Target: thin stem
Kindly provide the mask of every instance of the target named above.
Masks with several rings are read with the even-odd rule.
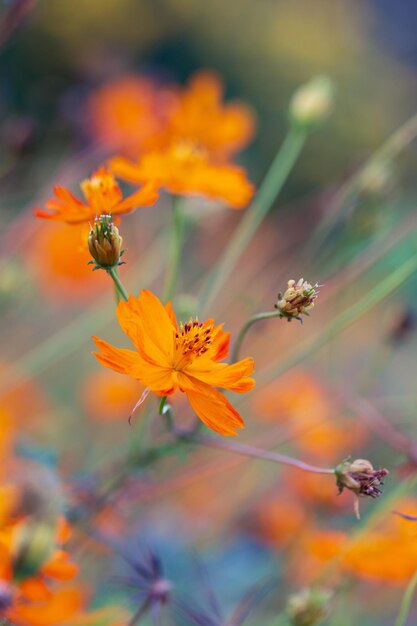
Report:
[[[395,626],[405,626],[406,620],[409,613],[411,607],[411,603],[417,586],[417,570],[416,570],[405,590],[401,603]]]
[[[222,256],[207,281],[200,296],[200,305],[202,310],[207,309],[213,301],[221,288],[228,279],[236,263],[256,232],[260,224],[272,206],[288,177],[304,145],[307,135],[294,129],[290,128],[265,177],[250,207],[246,210]]]
[[[141,605],[128,623],[127,626],[136,626],[141,618],[147,613],[151,606],[151,600],[148,596]]]
[[[117,290],[123,300],[127,301],[129,296],[119,277],[118,272],[116,267],[113,267],[106,270],[109,276],[111,277],[115,284]]]
[[[350,202],[354,201],[357,196],[363,188],[365,179],[364,174],[368,169],[381,162],[388,162],[398,156],[417,136],[417,114],[415,114],[391,135],[366,161],[339,189],[330,204],[325,216],[320,222],[310,238],[308,243],[305,255],[309,257],[318,250],[326,239],[335,224],[341,215],[342,210]]]
[[[295,467],[301,470],[321,474],[335,474],[334,468],[322,468],[305,463],[289,456],[274,452],[257,448],[246,444],[226,441],[207,435],[200,435],[193,433],[184,433],[180,431],[176,433],[180,439],[184,439],[187,441],[214,448],[225,450],[236,454],[270,461]]]
[[[167,269],[163,294],[163,302],[173,298],[178,280],[180,268],[182,250],[184,234],[184,215],[180,205],[181,197],[173,195],[172,198],[172,226],[170,234]]]
[[[259,313],[250,318],[243,326],[238,334],[234,348],[232,352],[232,362],[237,361],[242,343],[247,333],[252,326],[259,321],[279,317],[280,313],[278,310],[273,312]]]
[[[165,418],[168,430],[171,432],[174,428],[173,416],[171,406],[167,402],[167,396],[163,396],[160,402],[159,409],[159,415]]]

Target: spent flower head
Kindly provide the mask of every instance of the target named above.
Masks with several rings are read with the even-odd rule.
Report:
[[[288,281],[287,291],[278,294],[278,300],[274,306],[280,313],[279,317],[285,318],[289,321],[296,319],[302,322],[301,315],[309,315],[309,311],[314,307],[314,303],[318,295],[318,284],[312,285],[301,277],[297,282],[292,279]]]
[[[366,496],[374,499],[380,496],[382,492],[379,487],[384,484],[383,480],[389,473],[388,469],[382,468],[376,470],[368,460],[364,459],[358,459],[354,460],[347,458],[335,468],[335,472],[339,493],[342,493],[345,488],[351,490],[355,495],[355,514],[359,520],[359,505],[358,496]]]
[[[120,259],[123,253],[122,246],[123,241],[118,229],[114,224],[111,215],[101,215],[95,218],[94,225],[91,229],[88,238],[88,246],[90,253],[94,260],[89,263],[95,264],[94,270],[99,269],[108,269],[117,266],[121,264]]]

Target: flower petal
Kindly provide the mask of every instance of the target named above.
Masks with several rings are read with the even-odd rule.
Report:
[[[157,297],[148,290],[142,290],[138,298],[130,296],[128,302],[120,302],[117,308],[117,315],[119,323],[122,328],[130,338],[143,358],[152,363],[167,367],[172,364],[174,353],[174,339],[175,329],[165,308]]]
[[[148,183],[136,192],[126,198],[115,206],[112,210],[112,214],[125,214],[130,212],[139,207],[148,207],[154,205],[157,200],[158,200],[159,196],[156,186],[152,183]]]
[[[102,352],[93,354],[102,365],[123,374],[127,374],[133,376],[133,372],[140,356],[137,353],[131,350],[117,348],[105,341],[97,337],[92,337],[97,347]]]
[[[239,383],[244,379],[248,379],[248,376],[253,372],[254,366],[254,360],[248,357],[232,365],[215,362],[210,359],[202,358],[195,359],[192,363],[184,368],[184,373],[191,377],[215,387],[219,387],[234,390],[239,389]]]
[[[199,382],[197,391],[186,389],[186,394],[191,406],[197,415],[210,429],[222,435],[229,436],[236,436],[236,430],[244,427],[243,421],[239,413],[232,406],[225,396],[218,391],[207,386]]]
[[[174,386],[171,369],[169,368],[148,362],[141,358],[140,354],[130,350],[117,348],[96,337],[92,337],[101,353],[93,353],[99,362],[104,366],[123,374],[127,374],[140,381],[144,386],[148,387],[155,393],[159,395],[166,395],[171,394],[174,390]]]

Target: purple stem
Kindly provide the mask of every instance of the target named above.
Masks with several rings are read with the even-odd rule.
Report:
[[[183,439],[206,446],[219,449],[249,457],[261,459],[292,466],[304,471],[322,474],[335,474],[334,468],[322,468],[308,464],[289,456],[274,452],[260,449],[243,443],[232,443],[207,435],[202,435],[190,433],[185,433],[181,431],[176,431],[177,436]]]

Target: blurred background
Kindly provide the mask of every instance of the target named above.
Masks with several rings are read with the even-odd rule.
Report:
[[[91,355],[93,333],[120,344],[120,332],[115,322],[113,295],[105,274],[87,269],[88,255],[74,257],[80,235],[33,218],[33,208],[42,206],[57,181],[78,192],[78,185],[109,153],[96,136],[88,103],[101,85],[133,72],[149,76],[159,84],[183,84],[196,69],[212,68],[225,80],[226,97],[250,104],[257,116],[255,141],[237,159],[258,186],[288,128],[288,102],[297,87],[316,75],[327,74],[336,84],[336,104],[332,117],[311,136],[271,216],[256,237],[227,288],[212,310],[235,333],[250,314],[270,309],[289,278],[324,282],[323,297],[301,330],[298,323],[263,325],[249,337],[243,352],[254,356],[265,381],[243,407],[248,426],[243,438],[262,447],[277,447],[309,462],[332,466],[349,454],[371,458],[392,470],[388,493],[405,477],[416,474],[416,459],[391,432],[355,394],[363,395],[400,431],[417,440],[415,372],[416,278],[342,335],[291,369],[285,355],[325,330],[335,317],[363,296],[415,252],[415,243],[402,236],[415,230],[415,147],[412,143],[386,171],[377,171],[364,193],[348,203],[344,222],[314,254],[303,252],[318,221],[325,215],[340,187],[373,152],[417,110],[417,4],[410,0],[127,0],[0,0],[0,214],[1,406],[12,419],[17,452],[40,482],[45,471],[61,484],[54,486],[76,526],[85,514],[94,516],[95,472],[161,437],[161,426],[139,420],[129,430],[126,419],[141,390],[135,382],[99,369]],[[344,565],[344,583],[332,569],[322,569],[350,533],[354,535],[351,493],[337,497],[333,481],[205,449],[163,460],[149,472],[140,467],[128,485],[93,521],[98,533],[113,535],[131,550],[146,537],[157,546],[170,574],[183,594],[198,597],[189,563],[196,551],[205,562],[227,614],[254,583],[277,576],[280,584],[265,607],[248,624],[282,626],[276,617],[292,594],[313,581],[343,590],[334,602],[328,624],[335,626],[392,624],[406,583],[417,568],[416,528],[390,522],[375,547],[368,535]],[[203,274],[225,246],[239,216],[191,200],[188,218],[194,230],[186,243],[181,284],[185,311]],[[160,290],[167,203],[164,196],[158,208],[136,213],[125,232],[128,264],[121,273],[134,294],[144,283]],[[103,548],[89,545],[91,527],[83,528],[74,545],[82,565],[82,579],[97,586],[92,605],[102,606],[110,597],[134,610],[134,604],[122,590],[109,586],[109,576],[124,570]],[[417,504],[411,487],[401,509],[415,516]],[[363,533],[373,504],[364,505]],[[396,550],[400,556],[395,568],[389,559]]]

